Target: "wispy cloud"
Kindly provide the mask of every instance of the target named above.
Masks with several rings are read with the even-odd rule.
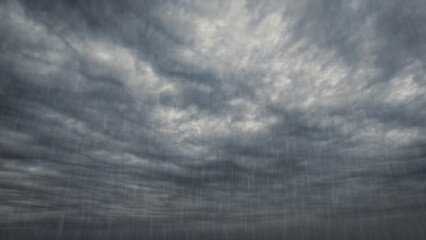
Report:
[[[426,7],[421,0],[399,1],[330,0],[312,1],[235,1],[54,1],[3,1],[0,5],[1,52],[0,57],[0,226],[6,236],[26,237],[35,227],[42,235],[96,238],[126,234],[156,238],[178,236],[186,239],[190,235],[206,238],[211,231],[219,237],[243,238],[247,236],[284,236],[283,229],[296,238],[304,238],[293,227],[307,226],[309,234],[321,233],[327,239],[327,231],[339,234],[336,226],[342,225],[349,237],[363,238],[355,226],[364,227],[371,237],[397,225],[402,229],[415,228],[406,237],[417,238],[425,221],[426,117],[426,55]],[[377,219],[383,223],[372,224]]]

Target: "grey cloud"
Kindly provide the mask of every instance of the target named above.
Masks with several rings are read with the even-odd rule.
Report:
[[[379,78],[372,79],[373,83],[388,81],[400,70],[416,61],[420,62],[424,67],[425,37],[425,31],[423,23],[425,5],[420,1],[329,1],[304,1],[304,7],[301,11],[301,15],[293,28],[295,39],[300,40],[307,37],[311,43],[338,51],[341,57],[350,64],[356,66],[357,62],[362,61],[366,54],[374,58],[374,63],[381,72]],[[364,48],[369,48],[366,53]]]
[[[0,239],[103,239],[107,238],[188,239],[245,239],[249,238],[332,239],[345,236],[349,239],[420,239],[426,234],[421,229],[425,220],[425,117],[424,40],[426,32],[422,23],[426,15],[421,1],[284,1],[181,2],[171,1],[5,1],[0,4],[1,51],[0,58]]]

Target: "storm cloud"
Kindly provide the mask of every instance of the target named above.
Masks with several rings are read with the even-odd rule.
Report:
[[[426,237],[426,25],[426,4],[421,0],[383,0],[221,1],[43,1],[5,1],[0,3],[0,239],[310,239],[421,239]]]

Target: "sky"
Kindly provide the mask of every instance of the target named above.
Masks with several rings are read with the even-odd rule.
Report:
[[[111,0],[23,1],[0,0],[0,179],[0,239],[303,239],[426,239],[426,3],[422,0],[251,0],[213,1],[167,0],[115,1]]]

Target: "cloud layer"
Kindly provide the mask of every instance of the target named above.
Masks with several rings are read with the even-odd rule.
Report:
[[[421,0],[273,1],[4,1],[0,3],[1,52],[0,57],[0,236],[13,239],[24,238],[99,239],[123,237],[178,238],[281,238],[302,239],[314,236],[326,239],[346,234],[348,238],[418,239],[426,234],[422,228],[426,223],[426,27],[426,6]]]

